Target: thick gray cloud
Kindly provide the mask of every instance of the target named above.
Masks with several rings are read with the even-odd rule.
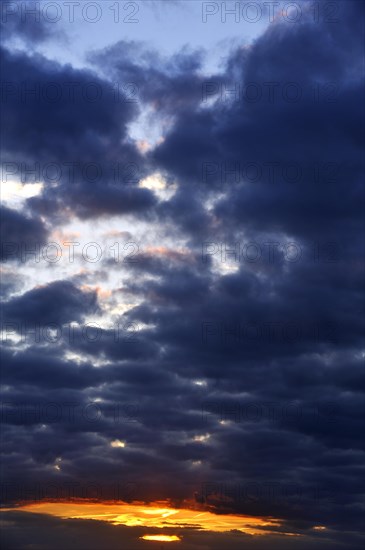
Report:
[[[136,147],[127,136],[127,125],[133,121],[138,112],[138,105],[130,100],[122,88],[117,92],[111,83],[86,70],[78,70],[52,62],[37,54],[30,56],[18,52],[14,53],[3,48],[1,52],[4,83],[2,113],[3,177],[8,178],[12,175],[30,183],[44,181],[44,189],[42,195],[29,200],[28,204],[35,212],[53,220],[67,218],[71,212],[82,218],[96,217],[134,212],[141,213],[155,205],[154,195],[148,190],[136,188],[146,170],[144,162]]]
[[[1,206],[1,210],[0,225],[2,238],[1,249],[1,261],[20,260],[27,257],[26,251],[31,249],[35,250],[36,246],[40,247],[46,243],[48,231],[44,223],[38,218],[31,217],[5,206]]]
[[[89,183],[78,170],[74,186],[62,180],[26,203],[35,216],[43,216],[56,227],[63,215],[89,220],[133,213],[137,222],[149,223],[156,248],[139,253],[137,261],[123,266],[123,280],[114,291],[114,299],[123,294],[136,299],[136,305],[115,318],[123,329],[100,328],[93,334],[82,329],[88,315],[97,313],[103,319],[94,291],[87,292],[78,286],[85,274],[71,282],[65,279],[12,296],[4,305],[5,319],[19,323],[58,324],[61,332],[51,342],[47,332],[36,342],[31,333],[19,349],[11,339],[4,341],[4,474],[11,484],[3,488],[3,501],[12,503],[33,497],[38,483],[47,499],[51,487],[65,488],[67,483],[100,484],[103,499],[111,501],[115,482],[123,487],[121,500],[149,501],[169,498],[177,507],[189,498],[221,514],[230,512],[282,518],[284,528],[305,537],[252,539],[241,535],[215,535],[186,531],[182,547],[315,548],[360,548],[364,489],[360,482],[363,460],[363,285],[362,153],[363,77],[357,73],[363,57],[362,9],[357,2],[339,2],[339,23],[303,21],[298,25],[276,22],[248,48],[233,50],[223,73],[202,78],[200,53],[184,51],[167,61],[147,52],[142,45],[122,42],[89,56],[99,75],[56,65],[42,58],[4,51],[5,68],[11,76],[21,70],[39,82],[95,79],[104,95],[97,110],[78,96],[75,105],[39,106],[10,99],[6,121],[9,132],[4,145],[7,160],[38,161],[134,162],[145,176],[159,170],[178,189],[171,198],[162,198],[135,183],[115,188],[110,181]],[[33,517],[11,512],[6,529],[8,547],[26,548],[26,535],[41,548],[48,548],[46,540],[58,531],[60,547],[69,546],[70,534],[82,538],[84,547],[101,548],[98,536],[108,540],[110,548],[126,539],[129,548],[139,548],[138,530]],[[154,118],[170,122],[165,138],[144,156],[128,136],[128,127],[140,113],[135,105],[114,102],[106,75],[137,83],[143,107],[155,107]],[[9,239],[16,241],[25,233],[41,241],[46,237],[44,222],[5,209]],[[223,85],[245,88],[251,83],[264,95],[256,102],[243,97],[226,102],[219,96]],[[186,243],[186,248],[167,249],[158,242],[161,234]],[[113,272],[113,263],[104,262],[98,272],[103,279]],[[201,93],[211,82],[211,102],[202,105]],[[233,168],[240,171],[240,181],[221,175]],[[246,169],[249,164],[261,174],[255,181]],[[268,83],[275,83],[275,101],[268,96]],[[38,521],[46,532],[40,541],[36,534]],[[314,525],[326,525],[329,531],[313,533]],[[122,449],[110,445],[115,438],[126,442]],[[289,96],[282,96],[283,86],[292,83]],[[292,101],[292,91],[300,90],[301,96]],[[61,470],[55,468],[57,458],[62,457]]]

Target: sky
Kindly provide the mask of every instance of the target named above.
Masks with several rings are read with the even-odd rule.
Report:
[[[41,2],[1,2],[1,399],[1,533],[3,548],[21,550],[180,548],[184,550],[221,549],[300,550],[361,549],[364,543],[364,186],[364,5],[361,1],[219,2],[188,0]]]

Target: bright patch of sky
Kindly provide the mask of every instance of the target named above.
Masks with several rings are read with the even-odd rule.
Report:
[[[85,0],[78,2],[65,2],[61,0],[54,2],[43,0],[39,3],[41,20],[51,22],[55,32],[49,41],[33,46],[36,50],[49,58],[81,68],[87,66],[86,56],[90,51],[103,49],[120,41],[140,41],[146,43],[151,50],[157,50],[161,56],[169,56],[177,52],[187,44],[192,50],[203,48],[207,53],[205,69],[208,74],[215,71],[223,64],[233,44],[248,44],[262,33],[272,18],[265,3],[261,1],[251,2],[238,1],[216,2],[208,2],[201,0],[147,0],[125,1],[105,0],[97,2],[89,2]],[[276,2],[275,11],[281,3]],[[13,46],[21,47],[20,43]]]

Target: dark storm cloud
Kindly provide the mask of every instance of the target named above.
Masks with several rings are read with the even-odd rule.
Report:
[[[40,246],[46,243],[48,231],[44,223],[38,218],[29,216],[5,206],[1,206],[0,218],[1,240],[1,261],[19,260],[25,256],[26,250],[32,249],[35,245]]]
[[[56,281],[47,285],[36,287],[29,291],[4,303],[2,308],[5,319],[10,322],[19,322],[25,324],[34,324],[41,325],[54,324],[61,325],[68,322],[81,320],[87,314],[93,312],[97,309],[97,300],[96,293],[92,291],[82,291],[70,282],[63,280],[61,281]]]
[[[269,400],[301,403],[301,411],[319,405],[321,420],[326,410],[337,411],[333,424],[307,418],[293,424],[285,417],[277,428],[237,435],[224,435],[208,460],[216,472],[229,472],[234,479],[273,479],[282,483],[289,470],[290,478],[308,489],[324,482],[325,490],[335,486],[342,504],[333,506],[324,495],[322,500],[307,497],[297,517],[313,516],[328,521],[358,523],[361,502],[356,490],[357,452],[343,452],[345,448],[362,449],[361,414],[356,411],[361,393],[360,372],[363,323],[361,282],[363,274],[360,259],[362,243],[361,129],[363,82],[357,73],[362,59],[362,33],[356,3],[340,3],[340,25],[304,23],[299,25],[275,24],[248,49],[235,52],[227,65],[228,73],[212,81],[218,91],[222,83],[243,85],[252,82],[263,91],[267,82],[279,83],[279,93],[274,102],[242,100],[224,104],[216,91],[215,105],[202,107],[197,95],[181,94],[181,102],[175,102],[175,121],[165,141],[152,152],[153,161],[180,185],[177,194],[158,209],[162,220],[171,219],[184,233],[189,231],[198,251],[204,241],[229,245],[243,239],[261,243],[295,239],[303,254],[299,262],[291,263],[278,254],[274,262],[267,258],[238,264],[220,261],[219,253],[214,256],[221,267],[238,267],[236,274],[208,275],[204,268],[171,267],[168,262],[144,261],[132,270],[152,273],[160,278],[128,282],[132,291],[142,293],[144,302],[129,313],[129,318],[138,323],[156,324],[143,332],[164,347],[160,363],[167,370],[172,367],[184,379],[206,378],[212,382],[206,397],[213,400],[217,416],[242,402],[242,392],[248,392],[255,405]],[[222,190],[220,167],[243,166],[255,162],[263,171],[266,164],[296,163],[304,173],[301,182],[287,182],[280,172],[273,182],[268,170],[257,184],[225,185],[222,197],[207,209],[203,192]],[[114,70],[139,76],[136,65],[114,47]],[[312,246],[331,244],[336,250],[335,256],[313,260]],[[282,97],[280,86],[293,82],[302,95],[298,101]],[[333,168],[336,176],[316,178],[312,169],[317,164]],[[204,162],[216,169],[208,182],[201,181]],[[294,519],[292,504],[281,502],[277,510]],[[343,513],[340,506],[353,500],[355,515]],[[179,78],[171,77],[167,89],[182,90]],[[322,95],[317,102],[310,93],[319,84]],[[170,450],[175,457],[185,455],[179,446]],[[235,508],[247,512],[248,505],[235,502]],[[271,509],[261,502],[256,512]],[[195,86],[200,82],[194,73],[190,80]],[[301,475],[300,467],[309,468],[308,475]],[[216,476],[222,481],[230,476],[222,473]],[[333,468],[328,475],[324,472],[330,462]],[[303,466],[301,457],[308,455],[308,463]],[[338,461],[344,466],[341,472],[334,465]],[[249,458],[241,464],[247,448]],[[204,322],[209,326],[203,339]],[[165,81],[160,73],[156,82]],[[347,397],[342,392],[352,387]]]
[[[140,61],[131,61],[132,51],[120,44],[94,58],[123,79],[136,81],[145,103],[155,104],[162,118],[173,114],[170,132],[143,163],[144,169],[160,169],[179,186],[176,195],[157,206],[153,194],[133,187],[113,191],[94,184],[90,196],[84,180],[67,189],[63,182],[28,203],[44,214],[54,200],[83,218],[113,213],[136,212],[143,221],[148,207],[169,235],[188,238],[189,253],[157,248],[154,252],[141,254],[137,263],[127,266],[122,290],[143,300],[118,320],[137,327],[134,343],[105,328],[97,341],[89,341],[78,327],[72,340],[66,335],[53,344],[42,341],[16,353],[8,341],[4,355],[7,406],[4,415],[7,440],[16,442],[17,454],[7,445],[4,470],[8,478],[25,486],[31,482],[57,482],[61,473],[53,468],[57,457],[62,457],[62,482],[113,484],[117,478],[136,484],[132,497],[141,500],[172,498],[177,504],[190,497],[219,511],[281,517],[290,531],[313,536],[312,526],[324,524],[332,530],[313,539],[237,539],[237,549],[249,542],[253,547],[359,548],[363,487],[359,481],[363,456],[363,342],[361,180],[361,94],[364,86],[357,73],[363,54],[360,4],[341,2],[339,24],[305,22],[298,25],[273,24],[249,49],[233,51],[225,73],[214,79],[215,85],[254,82],[264,90],[264,82],[297,83],[304,92],[300,101],[242,101],[223,104],[217,91],[215,103],[201,106],[200,59],[184,52],[167,65],[141,50]],[[126,125],[135,118],[135,108],[102,102],[98,109],[80,101],[69,109],[31,109],[11,99],[8,122],[17,106],[26,123],[24,140],[17,130],[11,130],[6,144],[8,157],[72,160],[74,150],[83,161],[128,158],[140,161],[139,153],[127,140]],[[81,320],[97,306],[94,294],[85,293],[63,280],[10,299],[5,305],[7,315],[15,320],[64,323]],[[272,180],[268,172],[258,181],[222,185],[220,167],[252,162],[264,169],[266,163],[297,163],[303,170],[303,181],[289,183],[281,176]],[[89,79],[90,75],[35,58],[5,53],[5,65],[10,72],[21,68],[37,79]],[[220,244],[231,250],[237,241],[258,243],[264,253],[255,261],[222,256]],[[295,241],[302,254],[294,263],[281,251],[269,256],[267,242]],[[310,95],[314,85],[335,81],[335,101],[314,100]],[[21,412],[21,404],[31,407],[46,403],[62,404],[62,415],[52,419],[44,412]],[[71,401],[84,411],[88,404],[101,410],[96,419],[81,413],[71,421],[66,404]],[[314,178],[313,164],[334,163],[335,177]],[[208,548],[236,545],[236,541],[206,534]],[[22,532],[7,526],[10,543],[22,549]],[[214,168],[207,182],[201,178],[204,162]],[[126,440],[126,448],[112,448],[112,439]],[[214,243],[213,252],[202,256],[204,242]],[[17,526],[28,522],[27,517],[12,516]],[[192,549],[202,541],[190,533]],[[32,124],[43,130],[33,139]],[[110,85],[97,79],[110,95]],[[61,521],[60,530],[71,528]]]
[[[47,216],[51,212],[59,216],[59,221],[67,221],[69,216],[74,214],[80,219],[85,220],[102,217],[116,216],[126,214],[144,214],[148,217],[148,212],[151,211],[157,202],[153,194],[148,189],[134,188],[117,188],[112,184],[99,184],[93,185],[89,193],[81,182],[70,187],[67,183],[63,186],[46,192],[42,196],[29,199],[28,204],[34,212]]]
[[[96,369],[92,369],[88,364],[76,369],[73,364],[54,359],[50,354],[44,353],[37,353],[30,350],[25,354],[15,354],[8,350],[4,350],[4,358],[3,381],[18,385],[23,384],[40,388],[67,388],[71,389],[76,388],[85,388],[89,384],[95,383],[101,380],[100,374]]]
[[[81,218],[94,217],[144,211],[154,206],[156,200],[149,190],[135,188],[146,170],[145,163],[135,146],[127,136],[127,126],[138,113],[138,106],[110,83],[85,70],[75,70],[70,65],[62,66],[37,54],[31,56],[2,49],[3,97],[3,116],[2,131],[3,153],[3,182],[14,176],[28,182],[43,181],[45,185],[43,193],[38,197],[29,200],[28,204],[35,211],[44,215],[62,218],[74,213]]]
[[[215,206],[214,214],[223,227],[281,231],[309,238],[318,235],[340,235],[353,229],[354,237],[361,229],[361,174],[364,166],[361,154],[362,128],[358,121],[363,115],[364,82],[359,71],[359,64],[362,57],[362,36],[356,4],[352,3],[347,7],[342,3],[340,7],[340,23],[318,25],[309,21],[296,25],[275,24],[247,50],[237,50],[229,65],[230,69],[223,79],[207,78],[205,84],[212,92],[207,97],[217,101],[212,108],[202,108],[202,101],[192,109],[182,108],[170,133],[153,154],[157,163],[178,177],[187,197],[205,188],[206,192],[222,188],[222,171],[236,170],[244,174],[246,166],[252,164],[251,170],[262,172],[255,182],[235,184],[231,175],[223,188],[225,195]],[[313,170],[316,163],[321,166],[331,162],[335,173],[331,179],[321,178],[320,182],[313,177]],[[299,181],[283,179],[283,168],[291,163],[298,167],[302,175]],[[237,95],[230,103],[222,91],[225,85],[229,91],[236,87]],[[189,214],[189,209],[182,207],[178,215]],[[315,99],[312,92],[320,88],[320,98]],[[203,180],[204,166],[208,166],[207,178]],[[174,213],[175,206],[173,199],[168,205]],[[268,90],[271,83],[273,96],[270,100]],[[202,211],[200,223],[204,223],[204,215]]]
[[[2,58],[4,83],[14,84],[11,88],[4,87],[4,118],[3,122],[4,142],[4,151],[14,155],[35,156],[38,162],[95,160],[101,160],[110,145],[115,152],[120,152],[120,142],[125,137],[126,125],[133,117],[133,104],[115,100],[111,84],[103,81],[94,74],[83,70],[75,70],[70,65],[62,66],[55,62],[47,60],[39,54],[28,56],[23,53],[14,53],[2,48]]]

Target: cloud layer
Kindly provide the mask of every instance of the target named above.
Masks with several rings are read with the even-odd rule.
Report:
[[[4,450],[3,502],[9,506],[23,500],[71,497],[65,488],[73,485],[77,497],[114,499],[117,486],[121,501],[169,500],[177,506],[192,500],[220,513],[238,513],[281,518],[291,532],[305,534],[304,542],[264,539],[259,548],[360,548],[363,488],[359,482],[363,461],[363,249],[363,174],[362,134],[364,82],[360,71],[363,58],[363,9],[358,2],[338,2],[338,23],[312,20],[309,13],[296,25],[277,20],[252,44],[233,48],[222,72],[207,77],[202,69],[205,53],[185,49],[168,59],[148,51],[146,44],[122,42],[89,55],[89,67],[82,70],[57,63],[40,55],[2,47],[3,79],[9,83],[3,108],[3,175],[30,183],[41,180],[41,193],[24,200],[19,211],[5,204],[2,208],[4,273],[2,403]],[[107,537],[114,548],[122,536],[133,549],[141,546],[125,528],[83,523],[8,512],[5,535],[8,548],[26,548],[27,540],[38,541],[39,524],[45,532],[40,548],[58,532],[53,548],[70,546],[70,536],[82,536],[85,548]],[[138,246],[134,261],[115,262],[104,254],[94,264],[77,254],[75,263],[54,264],[22,255],[22,249],[54,241],[56,232],[76,231],[105,250],[104,227],[114,236],[118,231]],[[163,132],[155,142],[144,146],[131,136],[131,125],[143,125],[143,119]],[[217,539],[188,531],[184,548],[227,545],[224,534]],[[317,525],[327,526],[326,539],[312,531]],[[160,179],[148,188],[140,182],[158,174]],[[234,537],[229,539],[230,548],[242,547]],[[132,90],[138,90],[138,102],[129,101]],[[116,98],[114,80],[123,86]],[[39,91],[26,93],[23,82]],[[36,166],[36,178],[25,170]]]

